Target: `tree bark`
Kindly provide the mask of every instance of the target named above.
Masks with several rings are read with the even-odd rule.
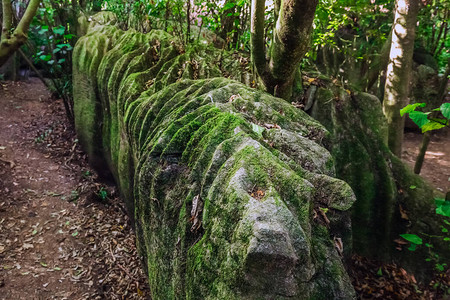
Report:
[[[423,136],[421,145],[418,156],[417,155],[416,161],[414,167],[414,173],[416,174],[420,174],[421,170],[424,160],[427,149],[430,141],[431,135],[431,133],[430,132],[426,132]]]
[[[393,29],[389,63],[387,69],[387,77],[385,87],[383,106],[383,111],[387,119],[388,127],[388,144],[390,149],[396,156],[400,157],[402,146],[404,125],[405,119],[400,116],[400,109],[407,105],[409,101],[408,97],[409,93],[410,79],[410,75],[412,71],[412,60],[414,48],[414,43],[416,22],[418,11],[418,0],[397,0],[396,5],[396,10]]]
[[[275,2],[275,7],[280,9],[274,13],[277,17],[273,35],[269,58],[266,60],[266,55],[264,37],[264,16],[265,0],[252,0],[251,17],[251,28],[252,60],[258,75],[264,86],[266,91],[278,97],[289,100],[291,96],[296,72],[299,67],[300,62],[307,50],[313,22],[315,11],[318,1],[316,0],[309,1],[305,0],[280,0]]]
[[[392,29],[386,40],[378,56],[374,60],[368,72],[368,78],[367,82],[366,91],[369,91],[376,82],[380,75],[380,73],[386,69],[389,62],[389,54],[392,42]]]
[[[11,32],[12,22],[12,13],[11,0],[3,0],[2,7],[3,11],[3,15],[2,34],[0,45],[0,66],[2,66],[14,52],[22,46],[27,40],[27,33],[32,20],[35,14],[40,3],[40,0],[30,0],[27,8],[24,14],[16,28],[13,32]]]

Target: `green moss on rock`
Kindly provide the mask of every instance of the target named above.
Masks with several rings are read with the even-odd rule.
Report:
[[[354,195],[346,183],[334,178],[333,160],[322,144],[329,139],[329,133],[322,125],[288,103],[246,86],[229,78],[243,79],[243,67],[228,53],[203,45],[196,45],[180,54],[168,34],[155,31],[145,34],[113,30],[111,26],[94,26],[75,48],[74,68],[80,81],[75,87],[77,130],[88,154],[108,165],[118,184],[130,211],[134,214],[139,253],[143,257],[154,299],[317,299],[321,289],[328,289],[326,297],[348,299],[355,297],[340,257],[331,241],[330,232],[337,237],[344,236],[342,228],[349,224],[349,209],[354,201]],[[313,209],[328,206],[336,221],[318,233]],[[92,50],[92,42],[100,46]]]

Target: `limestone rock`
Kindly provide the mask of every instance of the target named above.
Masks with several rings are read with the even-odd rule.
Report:
[[[289,103],[244,85],[245,67],[233,55],[206,45],[199,45],[182,50],[167,33],[158,31],[143,34],[132,31],[125,32],[113,26],[90,26],[87,34],[78,41],[74,51],[74,92],[76,127],[81,142],[91,160],[98,168],[109,169],[117,182],[135,222],[138,248],[147,269],[153,299],[351,299],[356,296],[332,238],[342,238],[345,250],[351,249],[350,218],[349,210],[355,200],[352,190],[346,183],[334,177],[333,158],[323,146],[330,134],[322,125]],[[331,222],[327,223],[315,211],[327,208]]]

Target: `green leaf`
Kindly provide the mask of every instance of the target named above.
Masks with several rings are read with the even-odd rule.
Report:
[[[78,235],[78,231],[76,231],[72,233],[72,236],[75,237]]]
[[[63,35],[65,32],[65,27],[62,25],[59,26],[54,28],[53,27],[53,32],[56,34]]]
[[[47,267],[48,265],[44,262],[40,262],[40,263],[43,267]]]
[[[437,207],[436,210],[436,214],[442,215],[448,217],[450,217],[450,201],[445,201],[445,199],[435,198],[435,203]]]
[[[233,2],[227,2],[225,6],[224,5],[223,10],[227,10],[232,8],[237,4]]]
[[[414,111],[418,107],[425,107],[426,105],[426,103],[417,103],[413,104],[410,104],[405,107],[404,108],[400,110],[400,115],[402,116],[406,113],[410,113]]]
[[[378,277],[379,276],[382,276],[383,275],[381,267],[380,267],[377,272]]]
[[[445,127],[445,125],[434,121],[430,121],[429,123],[425,124],[421,127],[422,131],[422,133],[424,133],[428,131],[435,130]]]
[[[46,33],[48,30],[48,28],[46,25],[47,28],[45,28],[43,27],[40,31],[39,29],[38,34],[42,35]]]
[[[438,264],[435,265],[435,266],[437,270],[442,272],[443,270],[444,272],[444,265]]]
[[[413,251],[415,251],[417,246],[416,244],[412,243],[408,249],[408,250]]]
[[[51,59],[51,55],[42,55],[38,58],[41,60],[45,61],[49,61]]]
[[[417,187],[415,185],[411,185],[409,188],[412,190],[416,189]]]
[[[421,112],[417,111],[414,111],[409,113],[409,116],[415,124],[416,124],[421,128],[426,124],[430,122],[428,119],[428,114]]]
[[[401,237],[410,242],[413,244],[417,245],[421,245],[423,243],[421,238],[418,236],[414,234],[400,234]]]
[[[450,119],[450,103],[443,103],[440,107],[440,108],[442,114],[445,118]]]

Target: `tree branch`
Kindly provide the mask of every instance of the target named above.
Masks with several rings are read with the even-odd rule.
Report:
[[[40,2],[40,0],[30,0],[30,1],[26,10],[17,27],[14,32],[16,34],[26,34],[33,19],[39,6]]]
[[[10,37],[10,33],[12,25],[12,19],[13,15],[12,11],[11,0],[2,0],[2,9],[3,13],[2,32],[1,41],[6,40]]]
[[[3,0],[3,5],[2,5],[4,14],[2,34],[0,45],[0,66],[2,66],[16,50],[20,48],[27,40],[27,33],[30,25],[40,3],[40,0],[30,0],[30,1],[26,10],[16,29],[14,31],[11,36],[10,32],[12,24],[12,17],[13,17],[11,4],[10,0]]]

